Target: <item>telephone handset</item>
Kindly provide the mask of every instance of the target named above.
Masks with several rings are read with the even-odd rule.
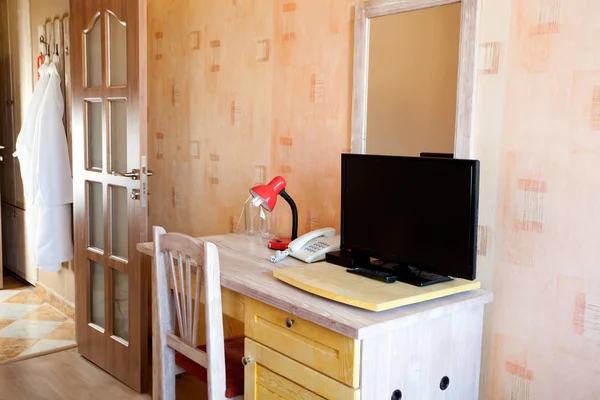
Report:
[[[297,238],[289,244],[287,252],[291,256],[307,263],[318,261],[325,259],[326,253],[339,250],[340,248],[340,235],[336,235],[336,232],[334,228],[323,228],[308,233]]]

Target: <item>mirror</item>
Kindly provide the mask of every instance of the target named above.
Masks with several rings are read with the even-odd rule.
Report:
[[[461,3],[384,16],[372,20],[369,41],[369,57],[367,105],[367,131],[366,154],[419,156],[421,152],[453,153],[454,147],[460,18]]]
[[[472,126],[477,44],[476,32],[479,10],[478,0],[372,0],[356,4],[352,128],[352,153],[416,156],[425,154],[448,157],[469,158],[470,139]]]

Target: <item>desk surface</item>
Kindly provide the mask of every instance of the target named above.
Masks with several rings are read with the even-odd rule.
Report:
[[[276,265],[267,260],[273,252],[254,238],[248,238],[242,234],[229,234],[199,238],[212,242],[218,247],[221,273],[221,285],[226,288],[278,308],[354,339],[363,339],[413,323],[415,319],[432,319],[460,308],[476,304],[485,304],[491,302],[493,297],[492,293],[484,290],[476,290],[380,312],[373,312],[346,305],[314,295],[289,285],[273,277],[274,269],[302,265],[302,261],[289,257]],[[154,256],[153,243],[143,243],[136,245],[139,251],[150,256]]]

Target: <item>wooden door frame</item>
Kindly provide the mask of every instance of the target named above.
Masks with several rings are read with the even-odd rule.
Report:
[[[351,140],[351,153],[366,154],[367,124],[367,108],[369,64],[370,20],[379,17],[457,3],[461,3],[459,51],[459,70],[457,80],[457,96],[454,153],[456,158],[469,158],[471,154],[471,138],[474,127],[474,110],[476,89],[479,23],[481,0],[371,0],[363,2],[357,2],[355,6],[353,70],[352,117]]]
[[[148,387],[149,380],[148,367],[148,341],[147,330],[149,315],[148,302],[149,272],[149,260],[135,250],[135,243],[148,241],[147,211],[140,208],[138,212],[128,213],[129,225],[129,245],[127,272],[129,279],[129,352],[120,351],[116,340],[110,336],[112,324],[112,305],[108,294],[112,293],[112,261],[107,263],[104,255],[98,257],[110,272],[105,273],[105,299],[104,303],[105,333],[95,335],[89,326],[90,317],[90,272],[88,259],[93,259],[87,247],[88,237],[86,181],[90,180],[103,183],[105,254],[110,248],[109,239],[110,226],[109,217],[109,185],[125,187],[130,191],[132,186],[130,179],[109,175],[109,146],[103,142],[103,169],[99,177],[94,177],[95,172],[85,170],[85,137],[84,98],[102,98],[103,110],[103,141],[108,143],[107,112],[108,97],[127,98],[128,116],[127,128],[130,133],[133,127],[139,131],[140,145],[139,150],[140,158],[147,155],[147,37],[146,0],[97,0],[101,6],[92,6],[88,0],[70,0],[71,31],[71,74],[73,169],[74,185],[74,230],[76,290],[76,308],[79,350],[81,354],[125,383],[138,392],[144,392]],[[119,17],[126,8],[128,66],[127,71],[127,88],[109,88],[105,85],[97,89],[84,88],[84,30],[97,12],[99,7],[102,12],[100,16],[102,44],[104,59],[103,70],[104,84],[108,63],[106,45],[106,9],[117,12]],[[133,210],[139,201],[128,199],[128,210]],[[134,11],[138,21],[133,20]],[[128,365],[132,359],[135,365]]]
[[[0,27],[2,27],[5,23],[6,35],[2,40],[6,40],[8,58],[5,60],[6,64],[6,72],[8,76],[8,82],[4,84],[11,86],[11,93],[12,91],[12,67],[10,51],[10,26],[8,10],[8,0],[0,0],[0,7],[4,8],[5,21],[0,21]],[[0,229],[0,289],[3,289],[4,285],[3,278],[3,272],[4,268],[3,266],[2,233]],[[4,113],[7,118],[9,112],[5,108],[9,104],[0,104]],[[0,143],[0,145],[4,147],[3,150],[7,149],[7,143]],[[2,169],[2,173],[5,173],[5,163]],[[1,206],[1,200],[2,194],[0,191],[0,208]],[[8,121],[3,121],[6,125],[8,128]],[[0,227],[2,223],[2,219],[0,215]],[[7,157],[7,154],[0,154],[4,157]],[[0,86],[4,91],[4,85]],[[5,139],[4,137],[0,136],[0,139]],[[14,116],[12,125],[14,124]],[[0,126],[0,130],[4,127]],[[14,136],[14,133],[10,136]],[[0,161],[0,162],[4,163],[4,161]],[[1,176],[0,179],[4,179]]]

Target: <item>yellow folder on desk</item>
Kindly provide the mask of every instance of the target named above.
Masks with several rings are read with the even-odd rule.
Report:
[[[316,295],[342,303],[373,311],[382,311],[443,297],[458,293],[477,289],[481,286],[480,282],[457,279],[424,287],[420,287],[400,282],[386,283],[353,274],[346,272],[346,268],[324,262],[277,269],[273,273],[277,279]]]

